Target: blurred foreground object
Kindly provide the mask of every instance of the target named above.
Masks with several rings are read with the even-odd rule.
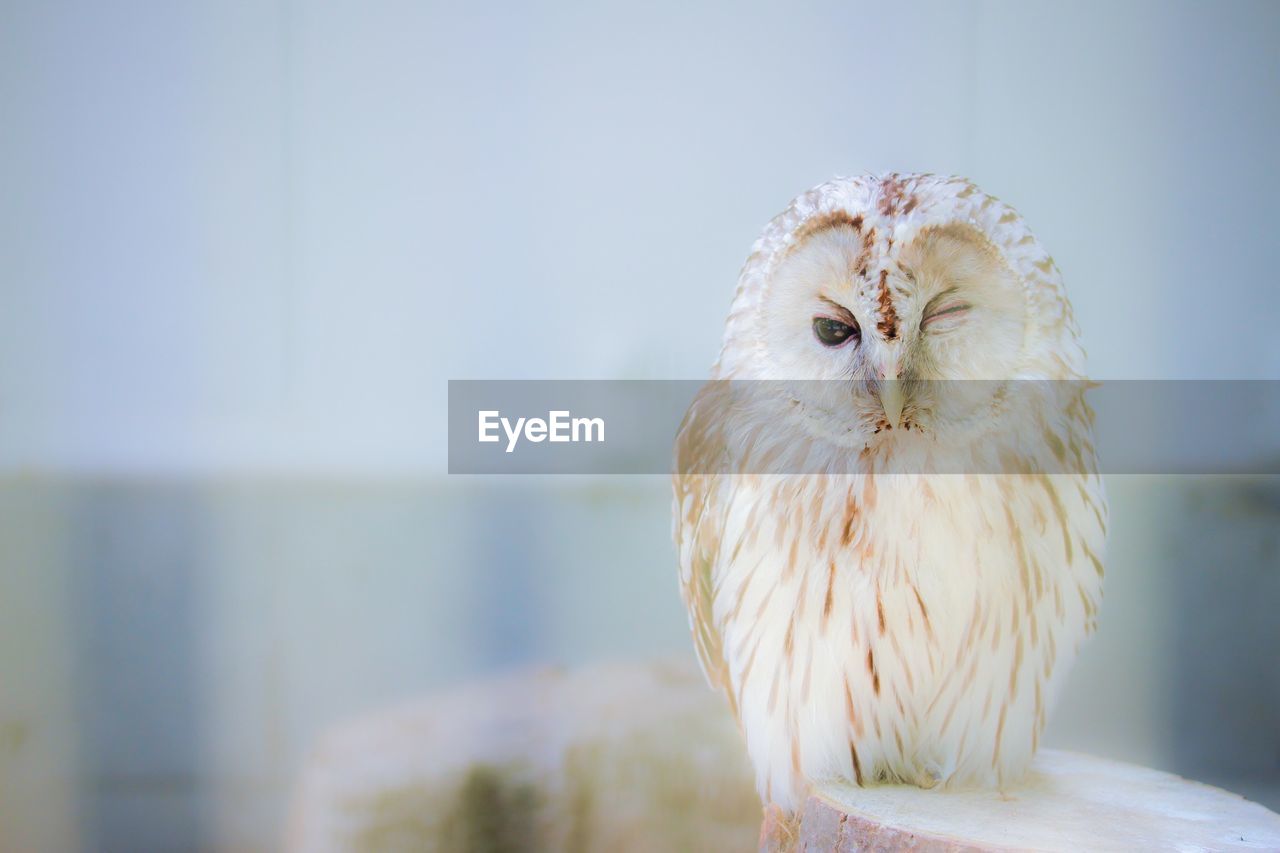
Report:
[[[305,853],[324,851],[691,850],[748,850],[757,846],[761,813],[741,737],[726,709],[693,664],[664,663],[594,666],[571,672],[542,668],[464,687],[440,696],[343,725],[324,736],[305,767],[296,794],[285,849]]]
[[[837,783],[817,787],[804,806],[797,829],[769,817],[762,831],[762,850],[849,851],[872,850],[909,850],[928,853],[1022,849],[1075,851],[1182,850],[1280,850],[1280,816],[1235,794],[1155,770],[1067,752],[1041,750],[1034,761],[1029,778],[1003,796],[990,791],[936,792],[909,786],[858,787]]]

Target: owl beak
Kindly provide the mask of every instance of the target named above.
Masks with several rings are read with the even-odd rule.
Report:
[[[882,380],[879,384],[879,395],[883,410],[890,427],[895,430],[899,427],[903,405],[903,397],[900,382],[898,378],[899,372],[898,361],[893,357],[882,371],[881,376]]]
[[[888,378],[880,383],[879,395],[885,415],[891,428],[895,429],[899,426],[903,404],[903,398],[899,380],[895,378]]]

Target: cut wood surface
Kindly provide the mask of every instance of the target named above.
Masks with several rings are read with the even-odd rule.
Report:
[[[798,826],[788,826],[770,817],[762,831],[762,849],[816,851],[997,851],[1020,850],[1057,851],[1154,851],[1159,850],[1280,851],[1280,816],[1235,794],[1155,770],[1074,753],[1041,750],[1026,781],[1003,795],[991,791],[948,792],[901,786],[858,787],[837,782],[816,788],[803,809]]]

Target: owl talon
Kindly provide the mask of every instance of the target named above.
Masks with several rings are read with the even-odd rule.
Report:
[[[799,837],[799,816],[786,811],[774,803],[764,807],[758,849],[764,853],[784,853],[798,849]]]
[[[943,776],[940,768],[935,764],[930,764],[925,766],[917,781],[918,786],[925,789],[931,789],[937,786],[941,783]]]

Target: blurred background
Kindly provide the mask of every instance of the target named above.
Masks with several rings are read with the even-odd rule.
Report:
[[[535,3],[519,5],[367,2],[67,3],[0,0],[0,850],[266,850],[276,846],[292,780],[318,733],[348,717],[520,664],[691,654],[669,538],[668,486],[662,478],[459,478],[444,473],[448,378],[701,378],[714,358],[737,272],[761,226],[797,193],[834,175],[888,170],[960,173],[1019,209],[1060,264],[1099,378],[1279,378],[1280,6],[1274,3]],[[1047,742],[1189,774],[1280,808],[1280,494],[1274,479],[1111,477],[1113,529],[1104,621],[1075,670]]]

